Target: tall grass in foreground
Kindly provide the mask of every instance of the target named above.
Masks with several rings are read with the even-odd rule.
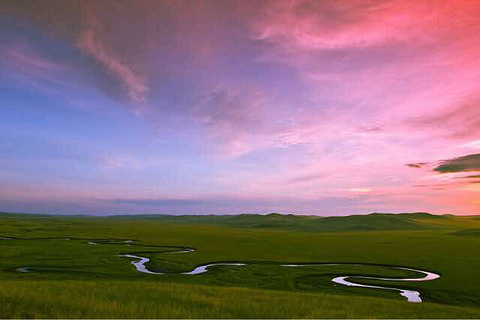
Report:
[[[340,296],[317,293],[286,292],[243,288],[230,288],[210,286],[132,281],[102,281],[70,280],[66,281],[47,280],[33,281],[0,281],[0,318],[425,318],[480,318],[480,309],[449,306],[431,303],[416,304],[385,299],[350,296]]]

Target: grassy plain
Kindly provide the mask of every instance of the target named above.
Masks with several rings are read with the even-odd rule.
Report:
[[[344,218],[324,218],[271,215],[264,216],[204,217],[163,217],[153,216],[104,218],[18,215],[2,214],[0,218],[0,237],[13,239],[0,241],[0,318],[82,318],[159,318],[336,318],[480,318],[480,282],[477,277],[480,269],[480,219],[476,217],[434,216],[423,214],[353,216]],[[410,272],[386,267],[380,265],[397,265],[433,271],[442,275],[435,281],[410,283],[398,282],[362,281],[371,284],[418,290],[425,302],[421,304],[407,303],[397,292],[339,286],[330,281],[337,275],[361,275],[397,277],[412,276]],[[249,262],[247,267],[220,266],[211,268],[208,273],[192,276],[178,274],[152,275],[138,273],[128,259],[119,257],[121,253],[137,253],[150,258],[149,269],[167,273],[189,271],[199,264],[214,262]],[[291,268],[279,267],[278,263],[305,263],[309,262],[369,263],[369,266],[344,265],[335,267],[317,267]],[[88,239],[135,239],[130,246],[125,243],[90,245]],[[191,253],[171,254],[169,246],[193,247],[197,250]],[[15,272],[21,267],[30,267],[31,273]]]

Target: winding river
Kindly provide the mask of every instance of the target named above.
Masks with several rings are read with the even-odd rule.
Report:
[[[398,291],[400,295],[406,298],[408,302],[420,303],[422,300],[419,292],[414,290],[410,290],[392,287],[369,285],[354,282],[354,279],[363,279],[384,281],[407,282],[416,282],[429,281],[437,279],[441,276],[433,272],[398,266],[376,265],[386,267],[418,273],[421,276],[413,278],[392,278],[365,276],[347,275],[334,277],[331,281],[338,284],[350,287],[356,287],[374,289]],[[131,263],[138,272],[155,275],[173,274],[194,275],[202,274],[208,272],[210,267],[219,266],[230,266],[245,267],[248,263],[234,262],[225,262],[211,263],[199,265],[192,270],[187,272],[175,273],[168,273],[156,272],[148,269],[146,265],[151,259],[132,253],[119,254],[119,257],[132,259]],[[132,246],[133,240],[99,239],[52,238],[51,238],[31,239],[32,240],[85,240],[89,245],[112,244],[123,244],[127,246]],[[278,266],[289,268],[324,266],[338,266],[342,265],[353,266],[375,266],[374,264],[346,263],[305,263],[303,264],[278,264]],[[194,252],[195,248],[185,247],[146,246],[141,247],[153,247],[170,248],[173,250],[162,252],[150,252],[158,254],[173,254]],[[23,273],[32,272],[32,268],[23,266],[15,269],[15,271]],[[0,240],[13,240],[16,238],[6,237],[0,237]],[[27,239],[17,239],[21,241]]]
[[[351,278],[362,279],[367,279],[374,280],[404,282],[402,281],[410,282],[429,281],[434,280],[440,277],[440,275],[427,271],[403,267],[393,266],[394,268],[402,270],[406,270],[419,273],[424,276],[420,278],[385,278],[381,277],[361,276],[341,276],[333,278],[332,282],[343,285],[351,287],[358,287],[376,289],[390,290],[399,291],[400,295],[406,298],[410,302],[415,302],[417,303],[422,302],[419,292],[414,290],[401,289],[392,287],[388,287],[368,285],[353,282],[346,280]],[[304,264],[306,265],[282,265],[288,267],[311,266],[313,265]],[[366,264],[354,264],[359,266],[363,266]],[[327,265],[340,265],[338,264],[324,264]]]

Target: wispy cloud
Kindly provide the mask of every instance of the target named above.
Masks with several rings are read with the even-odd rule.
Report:
[[[227,207],[269,208],[278,204],[286,207],[308,203],[309,210],[317,204],[344,212],[353,208],[404,208],[416,205],[434,209],[455,206],[466,212],[475,206],[470,202],[479,192],[473,172],[478,170],[477,157],[480,135],[479,91],[480,87],[480,27],[478,20],[480,5],[478,1],[424,2],[411,0],[353,1],[136,1],[129,3],[109,1],[64,2],[54,0],[46,4],[12,1],[5,10],[14,23],[0,36],[19,44],[25,38],[26,45],[2,46],[2,66],[9,87],[16,87],[9,99],[15,112],[0,112],[5,125],[32,126],[32,131],[50,130],[51,135],[80,139],[95,148],[75,171],[54,168],[60,182],[64,176],[88,176],[106,183],[100,187],[92,184],[78,195],[107,194],[111,202],[97,202],[103,208],[127,208],[160,206],[218,208],[220,201],[233,194],[242,201],[225,201]],[[55,148],[35,151],[39,143],[29,138],[8,148],[9,153],[23,157],[47,151],[59,159],[63,153]],[[73,96],[81,96],[88,109],[63,110],[63,105],[75,105]],[[45,164],[31,163],[39,177]],[[143,116],[137,118],[117,107],[125,107]],[[52,121],[47,124],[36,114],[47,114]],[[66,84],[78,84],[78,90],[64,90]],[[52,92],[63,93],[61,102],[52,98]],[[37,107],[36,96],[47,98]],[[38,89],[43,85],[48,87],[50,95]]]
[[[68,80],[66,75],[75,75],[75,70],[72,65],[57,61],[46,55],[40,50],[32,45],[22,41],[14,41],[4,45],[0,45],[0,66],[9,71],[8,75],[15,78],[15,81],[20,82],[25,85],[26,84],[42,90],[54,93],[55,89],[72,85],[72,81]]]
[[[149,89],[143,76],[139,75],[128,63],[113,52],[113,50],[108,47],[102,37],[102,28],[101,23],[92,13],[88,17],[85,29],[78,35],[78,46],[95,59],[103,67],[109,72],[125,87],[128,96],[131,101],[135,103],[142,103],[146,102]]]
[[[480,134],[480,99],[476,92],[467,97],[462,97],[458,103],[453,102],[449,109],[444,110],[440,110],[435,114],[418,118],[411,121],[412,125],[422,129],[424,129],[439,133],[451,138],[469,138]],[[469,146],[475,146],[471,142]]]
[[[264,123],[262,119],[262,114],[266,105],[266,97],[257,89],[252,89],[227,86],[219,86],[211,91],[200,96],[197,100],[194,110],[194,115],[198,123],[206,128],[208,136],[211,140],[214,152],[227,157],[236,157],[247,153],[256,147],[255,134],[262,133]]]

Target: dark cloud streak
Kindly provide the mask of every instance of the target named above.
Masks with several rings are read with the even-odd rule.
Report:
[[[442,164],[435,168],[434,167],[434,171],[441,173],[452,173],[461,172],[480,171],[480,154],[473,154],[465,156],[443,161]]]
[[[409,167],[414,168],[421,168],[428,164],[429,163],[423,162],[419,162],[417,163],[413,163],[405,164]]]

